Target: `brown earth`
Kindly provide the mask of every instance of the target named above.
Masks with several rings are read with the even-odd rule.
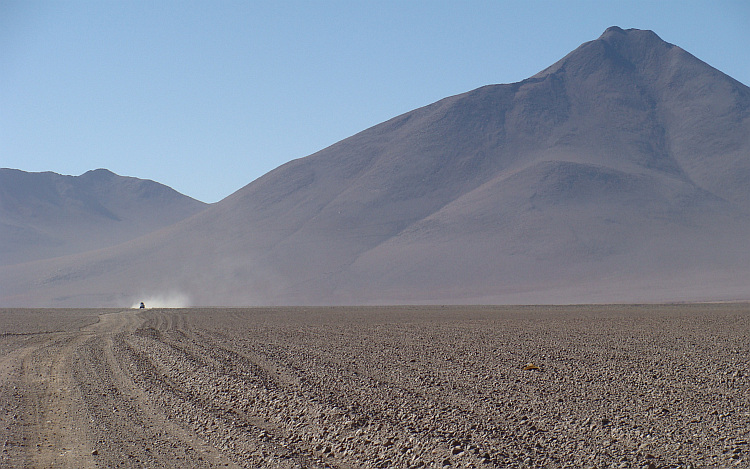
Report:
[[[272,467],[277,468],[440,467],[750,467],[750,304],[702,304],[696,305],[543,307],[409,307],[97,310],[0,310],[0,467]]]

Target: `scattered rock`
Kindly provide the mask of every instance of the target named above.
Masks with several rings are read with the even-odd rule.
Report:
[[[690,468],[690,459],[698,466],[748,467],[746,412],[731,407],[746,383],[731,384],[712,372],[713,361],[695,359],[696,352],[672,358],[678,365],[653,371],[653,364],[673,349],[659,346],[684,337],[677,324],[671,329],[652,319],[626,324],[606,318],[589,334],[587,326],[546,327],[520,339],[513,321],[501,322],[502,326],[456,320],[448,322],[376,322],[343,320],[323,327],[303,318],[290,322],[268,316],[254,320],[254,312],[233,312],[218,320],[203,319],[199,311],[148,312],[143,317],[161,317],[139,331],[88,337],[69,360],[91,419],[92,446],[106,448],[106,460],[177,461],[185,467],[203,467],[223,454],[242,459],[247,467],[292,467],[294,461],[305,460],[315,467],[557,467]],[[36,444],[13,436],[16,402],[34,397],[12,389],[13,377],[9,375],[0,409],[6,444],[2,450],[3,461],[14,461],[13,451]],[[508,368],[519,354],[555,361],[555,372],[546,379],[524,379]],[[738,334],[734,315],[729,329],[711,328],[716,316],[704,322],[705,340],[694,334],[689,337],[721,361],[723,350],[713,344],[740,340],[728,333]],[[217,452],[194,450],[168,432],[175,424],[195,433]],[[628,354],[591,352],[605,329],[607,340],[623,333]],[[716,393],[686,394],[685,381]],[[130,381],[141,398],[119,385]],[[124,440],[142,442],[124,447],[111,442]],[[545,355],[540,355],[537,344],[544,339]],[[531,362],[529,371],[541,371],[541,366]],[[653,329],[659,340],[646,340]],[[574,327],[577,335],[561,332]],[[676,425],[690,429],[684,435]],[[26,413],[17,420],[31,421]],[[419,356],[412,366],[406,360]]]

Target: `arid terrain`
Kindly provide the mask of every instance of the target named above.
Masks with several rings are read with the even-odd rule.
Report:
[[[0,310],[0,467],[244,467],[248,468],[495,467],[750,467],[750,304],[693,304],[687,305],[528,307],[408,307],[92,310]]]

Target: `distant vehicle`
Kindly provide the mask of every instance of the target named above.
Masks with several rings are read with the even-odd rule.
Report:
[[[141,302],[140,305],[140,309],[145,309],[145,305],[144,302]]]

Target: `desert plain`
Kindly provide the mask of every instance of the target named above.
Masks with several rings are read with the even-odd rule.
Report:
[[[217,309],[0,309],[0,468],[206,467],[285,468],[621,467],[626,468],[750,467],[750,304],[676,304],[672,305],[323,307]]]

